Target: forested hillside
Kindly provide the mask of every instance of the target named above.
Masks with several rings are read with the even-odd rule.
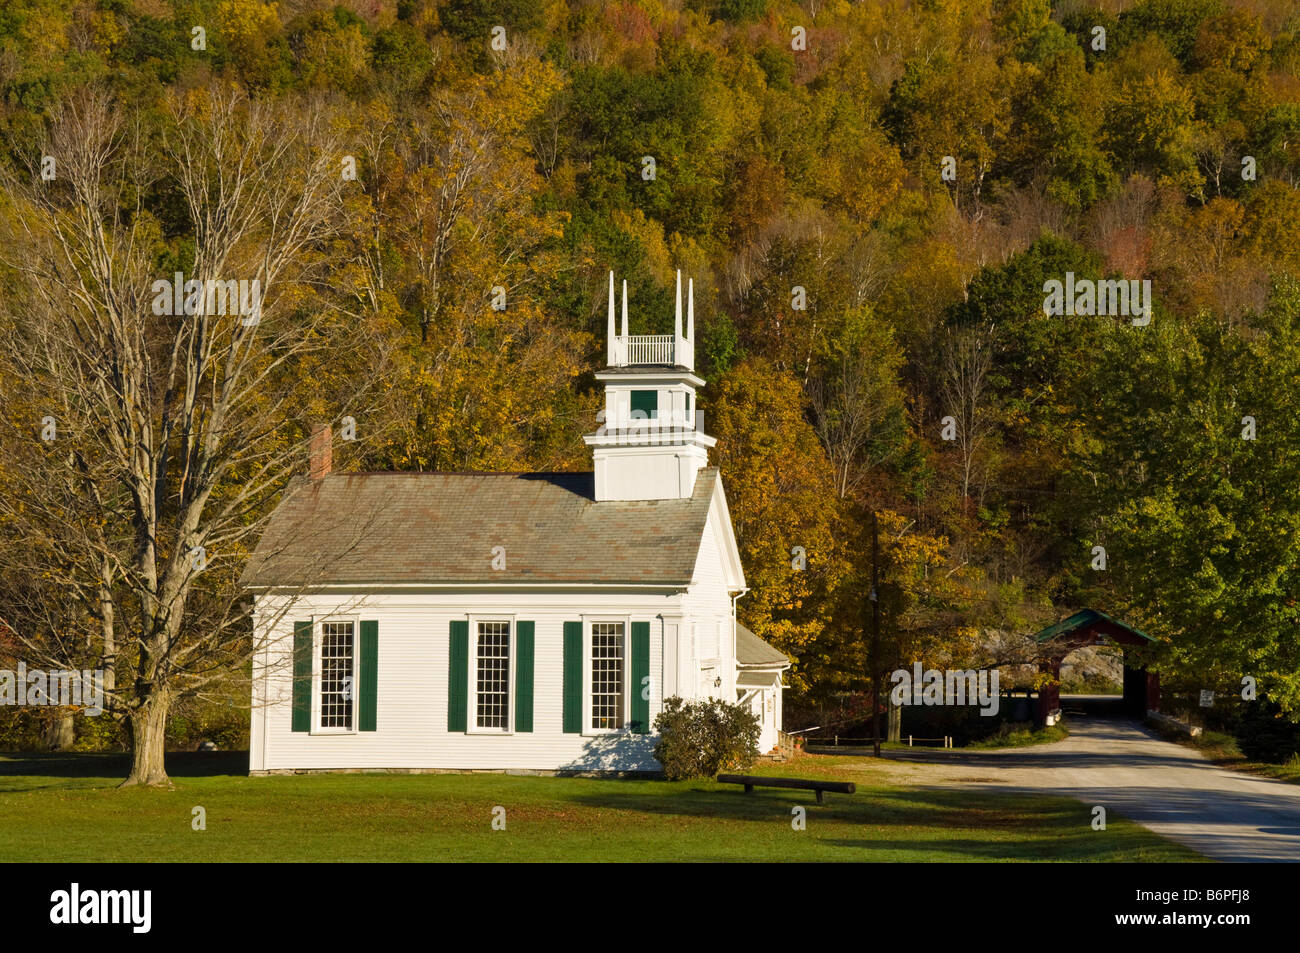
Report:
[[[177,634],[158,618],[163,578],[140,575],[138,522],[113,516],[112,481],[96,483],[94,440],[134,440],[123,428],[72,428],[73,448],[40,439],[42,417],[77,419],[77,388],[52,357],[61,312],[101,308],[108,322],[148,305],[150,281],[200,270],[214,238],[230,230],[229,263],[261,267],[267,246],[283,252],[265,319],[287,344],[260,352],[252,410],[219,432],[229,454],[203,491],[205,505],[241,501],[231,526],[257,527],[284,476],[244,503],[240,490],[278,449],[303,442],[312,421],[354,418],[357,438],[335,448],[344,470],[576,470],[590,468],[581,435],[596,429],[608,272],[627,278],[634,334],[670,330],[675,269],[694,278],[704,426],[713,435],[751,590],[738,604],[740,620],[796,661],[787,681],[808,701],[866,688],[872,513],[879,517],[884,651],[878,665],[999,662],[995,649],[1089,605],[1151,633],[1168,690],[1239,693],[1243,675],[1294,719],[1300,699],[1300,0],[829,0],[552,0],[212,0],[24,0],[0,8],[0,274],[0,398],[0,601],[12,630],[61,630],[97,659],[107,630],[134,667],[133,618],[164,642]],[[212,565],[174,614],[179,628],[235,625],[233,581],[254,538],[231,531],[211,543]],[[1151,314],[1046,313],[1046,284],[1149,280]],[[149,559],[178,566],[197,529],[182,519],[152,540]],[[281,218],[303,231],[282,247],[244,239]],[[157,513],[185,510],[191,490],[161,481]],[[178,461],[201,458],[181,429],[160,437]],[[90,252],[46,267],[79,229]],[[208,684],[182,662],[176,699]],[[237,660],[208,645],[201,656],[217,668]],[[163,407],[167,383],[138,399]]]

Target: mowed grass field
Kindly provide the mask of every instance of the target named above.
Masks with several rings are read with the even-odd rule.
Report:
[[[126,757],[110,755],[0,755],[0,860],[49,862],[232,861],[976,861],[1189,861],[1202,857],[1111,813],[1106,831],[1091,830],[1089,808],[1079,801],[957,788],[904,787],[884,782],[879,766],[861,758],[808,755],[791,764],[761,767],[756,773],[851,780],[859,786],[856,795],[827,794],[827,804],[818,807],[813,792],[760,789],[753,795],[717,782],[535,777],[486,774],[444,775],[309,775],[248,778],[246,754],[168,754],[174,790],[114,789],[127,770]],[[806,807],[806,830],[792,829],[794,806]],[[194,807],[206,809],[206,831],[192,830]],[[506,830],[492,830],[493,811],[504,807]]]

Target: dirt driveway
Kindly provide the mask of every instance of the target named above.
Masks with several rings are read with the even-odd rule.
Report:
[[[1222,861],[1300,861],[1300,785],[1259,778],[1213,766],[1194,750],[1163,740],[1134,720],[1074,716],[1069,720],[1070,735],[1064,742],[1027,748],[978,751],[915,749],[906,753],[890,752],[890,776],[899,782],[923,785],[941,782],[1063,794],[1123,815],[1208,856]]]

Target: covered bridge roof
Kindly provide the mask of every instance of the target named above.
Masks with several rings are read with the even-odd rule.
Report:
[[[1069,640],[1074,641],[1092,635],[1106,635],[1123,644],[1142,644],[1155,641],[1154,638],[1139,630],[1094,609],[1084,609],[1059,622],[1045,628],[1035,635],[1035,640],[1040,643],[1056,640]]]

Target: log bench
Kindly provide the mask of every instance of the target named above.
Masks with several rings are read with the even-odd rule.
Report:
[[[824,792],[852,794],[856,791],[855,783],[849,782],[828,781],[817,779],[805,779],[727,774],[720,774],[716,778],[717,782],[743,785],[746,793],[753,793],[755,786],[808,790],[816,791],[817,804],[824,804]]]

